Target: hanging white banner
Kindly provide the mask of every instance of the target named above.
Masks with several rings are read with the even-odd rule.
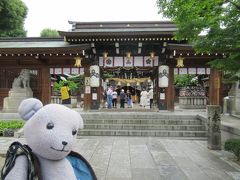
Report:
[[[143,66],[143,56],[135,56],[134,59],[134,66],[138,66],[139,67]]]
[[[153,59],[150,59],[149,56],[144,56],[144,66],[153,66]]]
[[[107,57],[104,61],[104,66],[107,67],[113,67],[113,57]]]
[[[121,56],[118,56],[114,57],[114,67],[123,67],[123,57]]]
[[[133,66],[133,57],[131,56],[130,58],[124,57],[124,65],[125,67],[129,67]]]

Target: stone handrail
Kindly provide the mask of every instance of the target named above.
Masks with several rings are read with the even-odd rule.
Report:
[[[56,104],[61,104],[62,103],[61,96],[51,96],[51,103]],[[72,107],[77,107],[77,96],[71,96],[71,103]]]
[[[60,96],[51,96],[51,103],[56,104],[61,104],[62,103],[61,98]]]
[[[206,108],[207,102],[207,97],[203,96],[194,96],[190,97],[179,97],[179,104],[180,108],[187,109],[197,109]]]

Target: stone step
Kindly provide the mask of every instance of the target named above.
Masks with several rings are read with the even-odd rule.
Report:
[[[135,112],[137,113],[122,113],[112,114],[114,113],[99,114],[93,113],[95,114],[81,114],[82,118],[85,119],[121,119],[152,119],[169,120],[189,120],[196,119],[196,116],[194,115],[165,115],[157,114],[143,113],[139,113]]]
[[[194,119],[190,120],[171,120],[153,119],[140,119],[142,118],[136,119],[99,119],[95,118],[97,119],[86,119],[84,120],[84,124],[150,124],[157,125],[155,124],[164,125],[202,125],[202,122],[203,121]]]
[[[103,129],[120,130],[176,130],[193,131],[203,131],[205,130],[205,126],[201,125],[168,125],[144,124],[85,124],[84,127],[86,129]]]
[[[178,131],[160,130],[118,130],[100,129],[83,129],[82,131],[81,129],[78,133],[79,136],[136,136],[159,137],[206,137],[206,131]]]
[[[196,115],[189,114],[187,115],[166,114],[162,114],[154,112],[120,112],[114,113],[110,112],[108,113],[85,113],[81,114],[84,120],[84,129],[79,131],[80,136],[132,136],[167,137],[201,137],[206,138],[206,133],[205,126],[201,120],[197,119]]]

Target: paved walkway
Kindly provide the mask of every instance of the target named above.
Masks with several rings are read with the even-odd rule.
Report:
[[[148,138],[126,137],[83,137],[82,139],[78,139],[74,149],[83,155],[88,160],[95,170],[96,173],[99,180],[179,180],[207,180],[211,179],[218,180],[240,179],[240,166],[233,161],[233,154],[223,151],[211,151],[206,148],[206,141],[188,140],[183,140],[164,138]],[[10,143],[16,139],[12,138],[2,138],[0,140],[0,153],[4,154]],[[3,156],[0,159],[0,166],[2,166],[3,160]],[[18,139],[19,140],[24,143],[24,139]]]

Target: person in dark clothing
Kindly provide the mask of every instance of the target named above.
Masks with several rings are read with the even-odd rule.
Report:
[[[120,108],[124,108],[125,100],[125,93],[123,88],[120,93]]]
[[[154,108],[153,107],[153,87],[151,85],[149,92],[148,91],[150,102],[150,109]]]
[[[115,89],[112,93],[112,100],[113,108],[117,108],[117,97],[118,95],[116,90]]]

